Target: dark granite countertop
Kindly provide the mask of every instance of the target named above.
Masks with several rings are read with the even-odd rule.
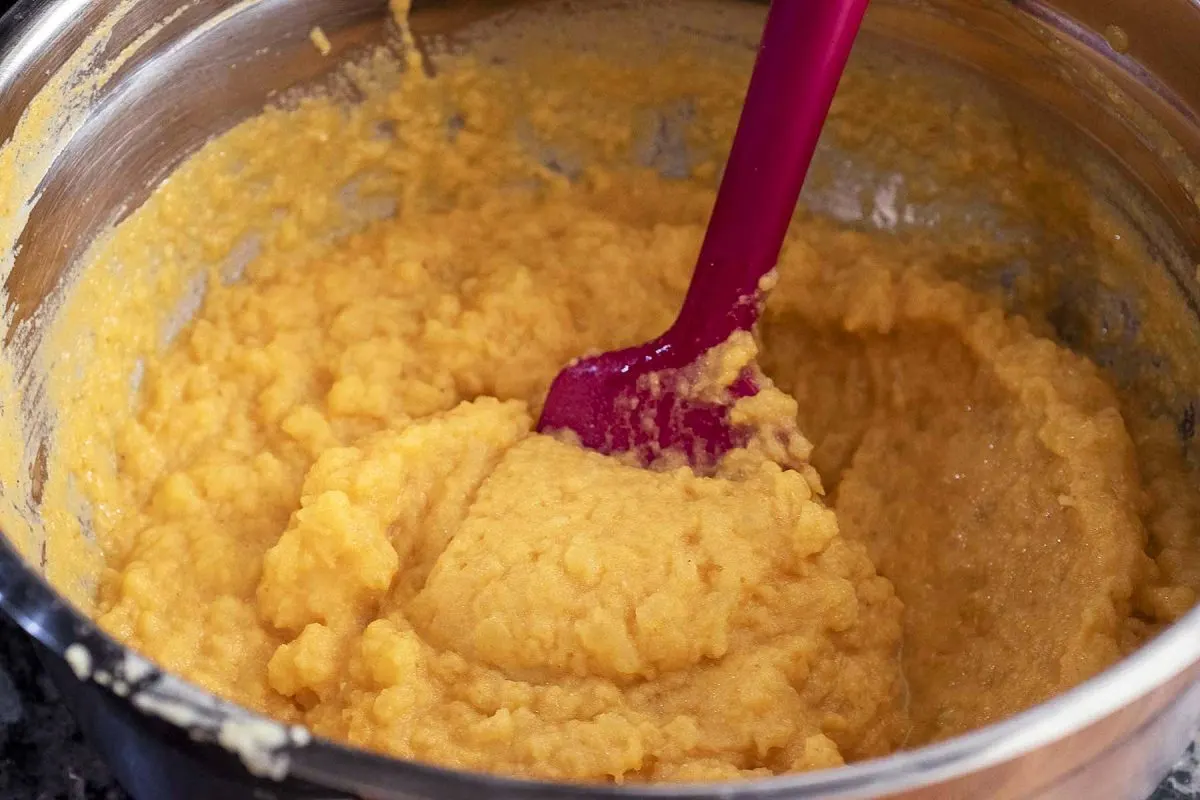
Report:
[[[69,713],[58,701],[56,690],[40,669],[26,636],[5,619],[0,616],[0,800],[130,800],[116,784],[106,767],[85,743]],[[1193,746],[1151,800],[1200,800],[1200,762]]]
[[[127,796],[113,781],[106,767],[85,743],[69,712],[58,702],[57,691],[40,669],[29,642],[23,633],[4,617],[0,616],[0,800],[127,800]]]

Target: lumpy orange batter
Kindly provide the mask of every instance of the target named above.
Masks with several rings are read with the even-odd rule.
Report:
[[[718,475],[641,470],[531,431],[550,378],[572,356],[644,341],[664,329],[679,304],[713,195],[714,162],[695,160],[682,178],[626,165],[648,110],[687,95],[700,121],[683,139],[719,151],[732,125],[746,54],[697,60],[683,53],[647,65],[580,52],[546,51],[550,74],[519,60],[499,65],[447,58],[435,78],[391,75],[385,61],[351,73],[366,100],[353,106],[318,98],[247,121],[190,161],[99,252],[79,295],[94,306],[141,270],[161,276],[138,302],[161,309],[193,264],[212,263],[200,312],[146,367],[134,416],[83,414],[70,423],[75,465],[108,566],[99,584],[98,619],[115,636],[214,692],[326,735],[394,755],[514,775],[591,781],[712,780],[827,767],[958,733],[1023,709],[1094,674],[1194,603],[1197,573],[1189,510],[1168,519],[1160,502],[1172,478],[1162,451],[1135,447],[1116,396],[1096,368],[929,266],[930,251],[952,259],[966,250],[845,231],[806,215],[796,220],[760,335],[761,363],[780,388],[743,413],[803,429],[784,461],[765,448],[734,454]],[[834,118],[903,113],[905,101],[852,74]],[[106,321],[100,338],[150,353],[154,336],[136,314]],[[941,166],[983,175],[1006,157],[1002,138],[979,136],[979,153]]]

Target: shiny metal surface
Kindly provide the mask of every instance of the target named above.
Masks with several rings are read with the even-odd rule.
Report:
[[[465,798],[597,797],[752,798],[1144,798],[1178,755],[1200,718],[1200,611],[1195,611],[1132,657],[1079,688],[1021,715],[955,740],[834,771],[735,784],[643,788],[554,786],[496,779],[386,759],[323,741],[309,742],[153,669],[138,678],[136,694],[172,702],[195,713],[183,736],[180,725],[145,714],[104,688],[94,714],[120,713],[157,731],[175,728],[182,749],[199,748],[187,738],[216,739],[226,723],[261,724],[283,737],[272,750],[287,768],[287,781],[251,779],[239,760],[211,745],[202,763],[266,797]],[[146,35],[146,43],[88,98],[79,114],[58,130],[28,219],[14,241],[0,241],[0,250],[18,253],[6,284],[9,315],[37,340],[39,311],[95,235],[135,207],[182,158],[271,99],[322,77],[331,67],[309,44],[308,30],[320,23],[340,54],[383,37],[384,5],[373,0],[259,0],[255,2],[129,0],[97,61]],[[902,42],[968,66],[1056,116],[1132,181],[1135,191],[1098,173],[1093,180],[1143,232],[1191,308],[1199,307],[1195,270],[1200,261],[1200,49],[1200,8],[1187,0],[1065,0],[1056,4],[978,0],[877,0],[867,23],[873,40]],[[25,0],[0,21],[0,141],[10,138],[29,102],[118,3],[113,0]],[[41,564],[29,564],[0,536],[0,606],[59,656],[73,643],[84,642],[99,665],[118,671],[130,663],[128,654],[54,594],[39,576]],[[440,35],[479,15],[515,2],[418,2],[413,27],[424,36]],[[23,369],[29,419],[45,418],[49,411],[39,405],[35,370]],[[1119,24],[1130,45],[1122,54],[1111,49],[1103,33],[1110,24]],[[1196,361],[1200,363],[1200,344],[1183,342]],[[179,13],[155,31],[151,26],[175,9]]]

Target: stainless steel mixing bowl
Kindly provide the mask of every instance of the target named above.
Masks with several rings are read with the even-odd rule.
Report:
[[[0,606],[46,647],[46,662],[86,729],[131,791],[143,800],[295,797],[442,798],[620,797],[727,798],[991,797],[1144,798],[1200,725],[1200,611],[1193,612],[1130,658],[1073,691],[1009,720],[949,741],[838,770],[733,784],[643,788],[558,786],[492,778],[392,760],[310,737],[226,703],[149,664],[106,637],[44,581],[45,550],[24,560],[7,537],[0,537]],[[322,25],[338,54],[381,39],[386,9],[376,0],[22,0],[0,23],[0,137],[18,170],[0,183],[0,264],[6,280],[6,347],[18,368],[23,420],[30,431],[54,424],[30,358],[53,310],[47,302],[94,236],[144,199],[153,186],[210,137],[257,111],[276,93],[315,81],[331,68],[308,41],[311,26]],[[1187,0],[876,0],[863,47],[912,47],[979,73],[1034,116],[1051,117],[1070,146],[1097,152],[1097,168],[1084,175],[1140,233],[1171,285],[1179,320],[1172,386],[1157,402],[1179,414],[1182,446],[1194,435],[1197,389],[1188,376],[1199,363],[1197,268],[1200,263],[1200,7]],[[513,2],[415,2],[416,32],[431,36]],[[33,98],[74,86],[74,102],[41,114],[36,142],[28,139]],[[1088,337],[1072,338],[1067,312],[1056,328],[1064,340],[1088,351]],[[39,457],[33,452],[27,494],[36,505]],[[1115,370],[1138,356],[1117,352],[1103,356]],[[1070,296],[1083,305],[1097,296],[1077,293]]]

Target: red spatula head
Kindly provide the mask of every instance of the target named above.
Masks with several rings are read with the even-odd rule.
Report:
[[[606,454],[629,453],[644,465],[679,454],[695,468],[706,471],[716,464],[723,454],[748,442],[750,431],[730,425],[729,408],[737,399],[753,395],[758,390],[753,373],[748,369],[715,399],[690,348],[675,348],[667,335],[653,342],[625,350],[609,352],[572,363],[555,378],[539,423],[539,431],[571,431],[583,446]]]

